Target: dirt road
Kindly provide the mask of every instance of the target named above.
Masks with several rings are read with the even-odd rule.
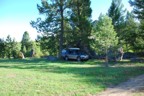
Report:
[[[93,96],[144,96],[144,73],[143,75],[133,78],[131,78],[131,79],[116,86],[111,88],[106,89],[105,91],[99,94]]]

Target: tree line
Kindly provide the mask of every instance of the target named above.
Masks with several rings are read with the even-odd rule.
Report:
[[[129,4],[133,7],[133,9],[130,13],[128,10],[124,9],[124,5],[122,4],[122,0],[112,0],[112,2],[106,14],[100,14],[98,20],[93,21],[91,18],[92,10],[90,6],[91,2],[90,0],[41,0],[41,4],[37,4],[37,8],[40,14],[44,16],[46,18],[37,18],[37,20],[29,22],[32,26],[32,27],[36,28],[39,34],[40,34],[37,39],[33,42],[34,44],[30,43],[26,43],[29,37],[26,39],[23,38],[24,42],[22,40],[20,50],[26,54],[32,49],[34,48],[38,48],[39,52],[42,55],[52,55],[57,56],[57,54],[60,58],[62,49],[72,47],[78,47],[85,51],[92,57],[96,54],[93,53],[95,52],[98,54],[105,54],[107,58],[111,55],[114,55],[108,53],[116,53],[114,52],[118,50],[117,49],[122,47],[125,52],[144,52],[144,5],[144,1],[142,0],[129,0]],[[4,45],[4,40],[1,39],[0,42],[2,42],[1,45],[1,55],[3,51],[7,49],[2,49],[5,45],[9,45],[9,43],[7,43],[6,44],[7,40]],[[10,40],[10,42],[14,42],[14,40]]]
[[[124,51],[129,52],[129,51],[134,52],[140,52],[144,51],[144,46],[143,42],[144,38],[143,34],[144,28],[143,18],[144,16],[144,6],[143,8],[144,1],[142,0],[130,0],[129,3],[133,8],[132,12],[127,11],[129,10],[124,9],[124,5],[122,4],[122,0],[112,0],[111,6],[109,8],[107,13],[105,14],[100,14],[98,20],[92,21],[91,16],[92,10],[90,6],[91,2],[90,0],[43,0],[40,2],[42,3],[37,5],[37,9],[38,9],[40,14],[45,16],[45,18],[39,18],[35,21],[31,21],[31,24],[41,34],[37,40],[40,42],[42,49],[48,50],[52,55],[56,55],[57,54],[61,55],[61,51],[63,48],[74,47],[79,47],[82,49],[84,49],[90,53],[91,50],[96,50],[99,54],[100,50],[102,52],[105,50],[106,53],[111,48],[119,47],[123,47]],[[55,35],[50,35],[49,33],[53,33]]]
[[[25,31],[22,38],[21,42],[16,42],[14,38],[13,40],[10,36],[10,35],[7,36],[5,40],[1,38],[0,39],[0,58],[19,58],[30,57],[34,57],[32,56],[38,57],[42,54],[40,50],[40,47],[38,43],[34,41],[31,41],[30,38],[29,33],[26,31]]]

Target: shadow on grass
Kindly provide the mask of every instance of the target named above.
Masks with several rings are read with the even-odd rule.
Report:
[[[72,61],[68,62],[64,61],[48,61],[45,59],[33,59],[15,60],[10,59],[12,60],[3,59],[5,60],[0,60],[0,68],[17,69],[30,69],[30,70],[43,72],[60,74],[72,74],[77,78],[84,78],[80,80],[82,81],[80,82],[88,82],[95,85],[100,84],[98,85],[107,86],[118,84],[118,83],[126,80],[131,77],[136,76],[140,74],[144,74],[144,66],[135,66],[117,67],[110,67],[108,68],[100,66],[92,66],[95,65],[99,65],[104,63],[100,61],[93,61],[93,60],[85,62],[78,62]],[[119,64],[126,64],[130,62],[128,61],[124,61],[126,62],[119,62]]]
[[[38,59],[32,58],[28,58],[26,59],[0,59],[0,63],[11,64],[28,64],[32,63],[32,64],[36,63],[45,62],[47,60],[43,59]]]
[[[12,63],[12,64],[16,63],[23,64],[33,64],[36,63],[34,64],[43,63],[41,62],[46,63],[68,63],[68,62],[61,60],[54,61],[50,61],[44,58],[38,58],[40,59],[36,58],[28,58],[24,59],[0,59],[0,63],[4,63],[7,64]],[[73,61],[72,61],[72,63],[78,63]]]

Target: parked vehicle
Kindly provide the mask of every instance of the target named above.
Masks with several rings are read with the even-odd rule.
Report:
[[[62,57],[66,60],[72,59],[75,60],[79,61],[84,60],[88,60],[89,58],[89,57],[86,53],[81,51],[80,48],[70,48],[62,50]]]

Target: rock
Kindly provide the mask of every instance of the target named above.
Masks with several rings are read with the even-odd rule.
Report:
[[[25,58],[23,53],[21,52],[19,52],[19,58],[24,59]]]
[[[130,52],[126,52],[126,54],[125,52],[123,58],[126,59],[136,58],[137,57],[135,53]]]
[[[57,61],[59,59],[57,57],[53,56],[47,56],[47,60],[53,61]]]
[[[131,58],[130,61],[133,62],[138,62],[143,63],[144,61],[144,59],[142,58]]]

